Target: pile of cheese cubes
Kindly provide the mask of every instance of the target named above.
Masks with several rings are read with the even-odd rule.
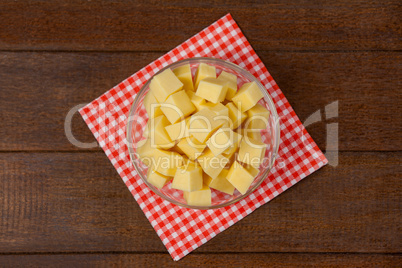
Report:
[[[244,83],[238,91],[237,75],[223,71],[216,77],[216,67],[202,63],[197,68],[194,79],[189,64],[177,68],[173,70],[168,69],[153,77],[150,83],[150,89],[143,100],[149,119],[144,135],[146,137],[137,148],[138,155],[142,162],[149,167],[147,177],[148,182],[158,188],[162,188],[167,182],[173,179],[171,187],[183,191],[183,196],[188,205],[206,207],[211,205],[211,187],[231,196],[236,188],[241,194],[245,194],[259,172],[259,168],[265,155],[266,146],[261,140],[261,129],[266,129],[270,111],[257,102],[264,96],[255,82]]]

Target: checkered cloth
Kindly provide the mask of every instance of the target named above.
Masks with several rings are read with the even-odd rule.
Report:
[[[81,115],[148,219],[174,260],[178,260],[189,253],[252,212],[327,163],[327,160],[300,122],[294,111],[258,56],[253,49],[229,13],[216,22],[125,80],[80,110]],[[136,172],[131,162],[126,143],[126,123],[131,105],[142,85],[154,74],[162,68],[176,61],[192,57],[213,57],[223,59],[234,63],[246,69],[261,81],[273,99],[280,118],[281,134],[281,141],[279,149],[279,156],[270,174],[257,190],[241,201],[227,207],[213,210],[193,210],[174,205],[160,198],[147,187]]]

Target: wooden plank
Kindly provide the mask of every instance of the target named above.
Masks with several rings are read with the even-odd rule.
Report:
[[[402,130],[402,118],[400,117],[401,97],[400,85],[402,69],[402,53],[396,53],[313,53],[297,54],[283,53],[267,54],[263,53],[262,59],[303,123],[316,111],[320,111],[324,121],[308,125],[304,125],[322,150],[325,150],[329,138],[337,139],[327,132],[327,124],[338,123],[339,131],[339,150],[402,150],[402,140],[398,137]],[[326,115],[326,106],[338,100],[339,112],[338,117],[330,118]]]
[[[0,53],[0,72],[0,114],[3,121],[0,134],[3,138],[0,146],[1,150],[79,150],[67,140],[64,129],[64,122],[69,110],[79,104],[88,103],[159,56],[157,53],[126,54],[96,53],[10,53]],[[94,142],[94,137],[78,113],[73,118],[73,133],[76,139],[85,142]]]
[[[229,12],[236,20],[253,46],[259,50],[394,50],[401,49],[400,5],[398,0],[378,1],[338,1],[331,3],[325,1],[300,3],[300,1],[289,0],[278,3],[265,3],[257,1],[253,3],[240,3],[212,0],[199,2],[189,1],[114,1],[110,2],[100,1],[44,1],[1,1],[0,9],[0,50],[92,50],[113,51],[117,50],[132,51],[167,51],[189,38]]]
[[[0,253],[79,252],[107,251],[114,252],[166,252],[164,247],[144,215],[104,154],[100,152],[90,153],[0,153],[0,249]],[[328,166],[310,176],[196,250],[196,252],[354,252],[381,253],[398,253],[402,247],[400,229],[402,216],[401,197],[402,190],[401,177],[402,152],[382,152],[372,153],[344,152],[339,155],[340,165],[336,168]]]
[[[318,110],[324,115],[326,105],[335,101],[339,101],[339,116],[306,127],[321,148],[326,149],[326,123],[339,123],[339,150],[402,150],[402,142],[399,135],[402,131],[402,124],[400,114],[400,94],[398,90],[401,76],[401,53],[393,52],[343,53],[260,52],[260,56],[303,122],[312,114]],[[69,143],[64,132],[64,121],[69,110],[78,104],[91,101],[163,53],[15,53],[2,52],[0,56],[0,113],[2,121],[0,150],[16,151],[23,150],[82,150]],[[94,138],[80,116],[76,114],[73,119],[73,133],[79,141],[92,142]]]
[[[85,254],[63,255],[0,255],[0,262],[8,267],[27,266],[41,267],[46,266],[69,267],[127,267],[131,266],[140,267],[268,267],[370,267],[398,267],[402,260],[401,255],[369,254],[311,254],[273,253],[257,254],[253,253],[241,254],[190,254],[178,262],[174,262],[168,254],[153,253],[149,254]]]

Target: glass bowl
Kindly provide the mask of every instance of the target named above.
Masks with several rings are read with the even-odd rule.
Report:
[[[140,140],[144,139],[143,135],[148,119],[143,102],[145,96],[149,90],[149,85],[152,77],[145,83],[137,95],[130,110],[127,126],[127,144],[131,160],[134,166],[136,171],[146,185],[156,194],[167,201],[180,206],[193,209],[215,209],[227,206],[235,203],[241,200],[254,191],[267,177],[274,163],[277,156],[280,138],[280,128],[278,115],[274,104],[266,89],[252,74],[238,66],[230,62],[219,59],[202,57],[198,58],[192,58],[179,61],[171,64],[160,70],[156,75],[168,68],[174,69],[189,63],[194,77],[196,69],[200,63],[205,63],[216,67],[217,75],[223,70],[236,75],[238,79],[238,85],[239,89],[244,83],[255,81],[265,97],[258,102],[270,111],[270,115],[267,128],[261,131],[262,140],[267,146],[264,158],[259,169],[259,173],[245,194],[242,194],[236,190],[232,196],[211,188],[212,199],[210,207],[203,207],[187,205],[183,197],[182,191],[171,188],[171,180],[161,189],[156,188],[147,181],[147,173],[148,167],[141,162],[136,151],[136,146]]]

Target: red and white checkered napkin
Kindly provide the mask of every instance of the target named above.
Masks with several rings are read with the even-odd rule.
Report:
[[[281,91],[231,16],[229,13],[221,19],[125,80],[80,110],[81,115],[129,189],[174,260],[178,260],[187,254],[252,212],[327,163],[327,160],[305,129]],[[149,189],[137,174],[131,162],[126,144],[126,123],[131,105],[137,93],[145,82],[156,72],[172,62],[191,57],[213,57],[222,59],[232,62],[249,71],[261,81],[273,99],[280,118],[281,134],[281,143],[279,149],[279,156],[269,176],[256,191],[241,201],[228,207],[214,210],[193,210],[174,205],[160,198]]]

